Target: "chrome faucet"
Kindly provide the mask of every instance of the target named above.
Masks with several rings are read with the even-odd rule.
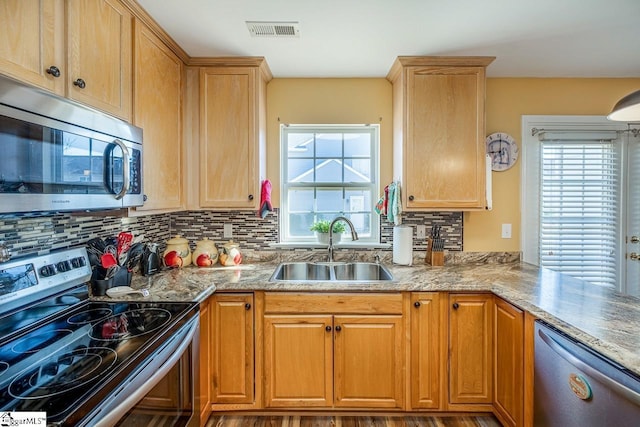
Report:
[[[328,263],[333,262],[333,227],[336,222],[342,220],[348,224],[351,231],[352,240],[354,241],[358,240],[358,236],[354,226],[351,221],[347,218],[343,216],[338,216],[330,222],[329,231],[328,257]]]

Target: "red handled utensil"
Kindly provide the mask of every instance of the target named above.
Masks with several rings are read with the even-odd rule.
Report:
[[[113,266],[117,265],[117,260],[114,254],[110,252],[106,252],[108,253],[104,253],[101,257],[101,263],[103,268],[108,269]]]

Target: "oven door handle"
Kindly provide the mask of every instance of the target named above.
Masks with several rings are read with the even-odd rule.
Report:
[[[189,327],[185,327],[186,331],[174,336],[169,345],[162,349],[163,357],[166,352],[172,354],[169,358],[163,362],[159,368],[154,369],[154,373],[140,384],[135,384],[135,390],[128,390],[122,401],[112,408],[110,406],[103,417],[97,420],[94,419],[88,420],[91,425],[97,427],[109,427],[114,425],[147,394],[154,388],[161,379],[165,377],[182,356],[186,349],[198,338],[199,328],[199,320],[197,316],[191,321],[192,325]],[[113,399],[117,399],[123,394],[122,389],[115,393]],[[173,346],[176,342],[180,344],[176,347]],[[129,388],[126,385],[123,389]],[[101,415],[101,410],[97,415]],[[147,368],[146,365],[143,370]]]

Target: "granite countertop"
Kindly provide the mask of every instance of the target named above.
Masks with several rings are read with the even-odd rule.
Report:
[[[258,263],[225,268],[206,269],[193,267],[166,271],[151,277],[134,276],[131,286],[136,289],[147,288],[151,292],[148,301],[203,301],[216,291],[257,291],[378,292],[420,291],[485,291],[492,292],[581,341],[640,376],[640,299],[622,295],[607,288],[589,284],[552,271],[521,262],[502,264],[464,264],[433,267],[423,265],[405,266],[387,265],[395,277],[392,283],[362,284],[348,284],[331,282],[311,283],[272,283],[268,281],[278,263]],[[133,300],[140,297],[126,297]]]

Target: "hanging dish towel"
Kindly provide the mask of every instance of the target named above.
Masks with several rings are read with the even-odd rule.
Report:
[[[261,194],[260,205],[257,216],[264,219],[267,215],[269,211],[274,211],[271,202],[271,197],[272,185],[269,180],[263,180],[261,188]]]
[[[393,223],[396,225],[401,225],[401,215],[402,211],[400,193],[400,187],[398,183],[392,182],[388,187],[388,196],[387,217],[388,221]]]
[[[388,195],[388,186],[386,186],[385,185],[383,197],[382,195],[379,200],[376,204],[374,208],[375,212],[380,215],[387,215]]]

